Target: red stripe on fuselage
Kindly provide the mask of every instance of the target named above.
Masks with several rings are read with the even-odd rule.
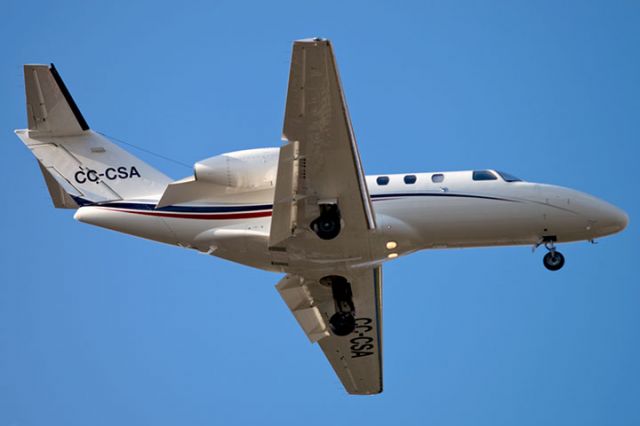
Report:
[[[239,213],[207,214],[172,213],[168,213],[155,211],[136,211],[113,208],[108,209],[120,212],[142,215],[163,217],[172,218],[189,219],[212,220],[239,219],[248,219],[253,218],[268,217],[272,215],[272,211],[270,211]]]

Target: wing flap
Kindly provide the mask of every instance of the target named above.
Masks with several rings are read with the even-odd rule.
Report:
[[[270,235],[270,246],[277,246],[285,240],[293,236],[294,231],[296,227],[298,191],[299,168],[296,162],[298,161],[297,154],[298,143],[295,142],[284,145],[280,150],[273,209],[273,215],[278,220],[272,220]]]
[[[326,322],[317,306],[314,306],[314,302],[301,277],[288,275],[280,281],[276,287],[285,302],[309,339],[313,343],[321,339],[330,335]]]

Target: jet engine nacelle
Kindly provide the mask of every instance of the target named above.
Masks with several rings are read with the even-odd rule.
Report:
[[[226,153],[203,160],[194,165],[194,174],[197,181],[211,183],[223,186],[244,189],[255,189],[271,187],[275,184],[279,152],[279,148],[262,148]]]

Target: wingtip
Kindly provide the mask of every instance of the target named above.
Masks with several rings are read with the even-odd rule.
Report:
[[[30,63],[28,64],[23,64],[23,67],[25,70],[31,68],[47,68],[47,70],[50,66],[46,64]]]
[[[30,63],[26,64],[22,64],[25,68],[30,67],[37,67],[42,68],[55,69],[55,67],[54,63],[44,64],[46,63]]]
[[[295,42],[293,43],[300,44],[309,44],[324,43],[322,42],[329,44],[331,43],[329,39],[325,38],[317,37],[313,37],[311,38],[307,38],[295,40]]]

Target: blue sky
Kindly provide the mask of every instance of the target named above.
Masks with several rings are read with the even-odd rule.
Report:
[[[637,1],[449,2],[117,2],[10,0],[3,2],[0,66],[0,176],[4,185],[0,255],[0,426],[83,425],[339,424],[530,425],[640,425],[640,291],[636,267],[639,258],[637,176],[640,105],[640,5]],[[568,261],[562,272],[550,273],[541,266],[542,252],[523,247],[422,252],[386,265],[384,291],[385,393],[371,397],[348,397],[318,347],[310,345],[273,287],[280,276],[74,222],[71,211],[54,210],[35,162],[11,130],[26,126],[21,64],[54,62],[92,128],[187,164],[225,151],[279,145],[292,40],[318,35],[333,40],[365,170],[370,173],[500,168],[532,181],[560,184],[591,193],[626,209],[632,221],[625,232],[591,245],[584,243],[563,246]],[[133,151],[177,179],[190,174],[190,169]]]

